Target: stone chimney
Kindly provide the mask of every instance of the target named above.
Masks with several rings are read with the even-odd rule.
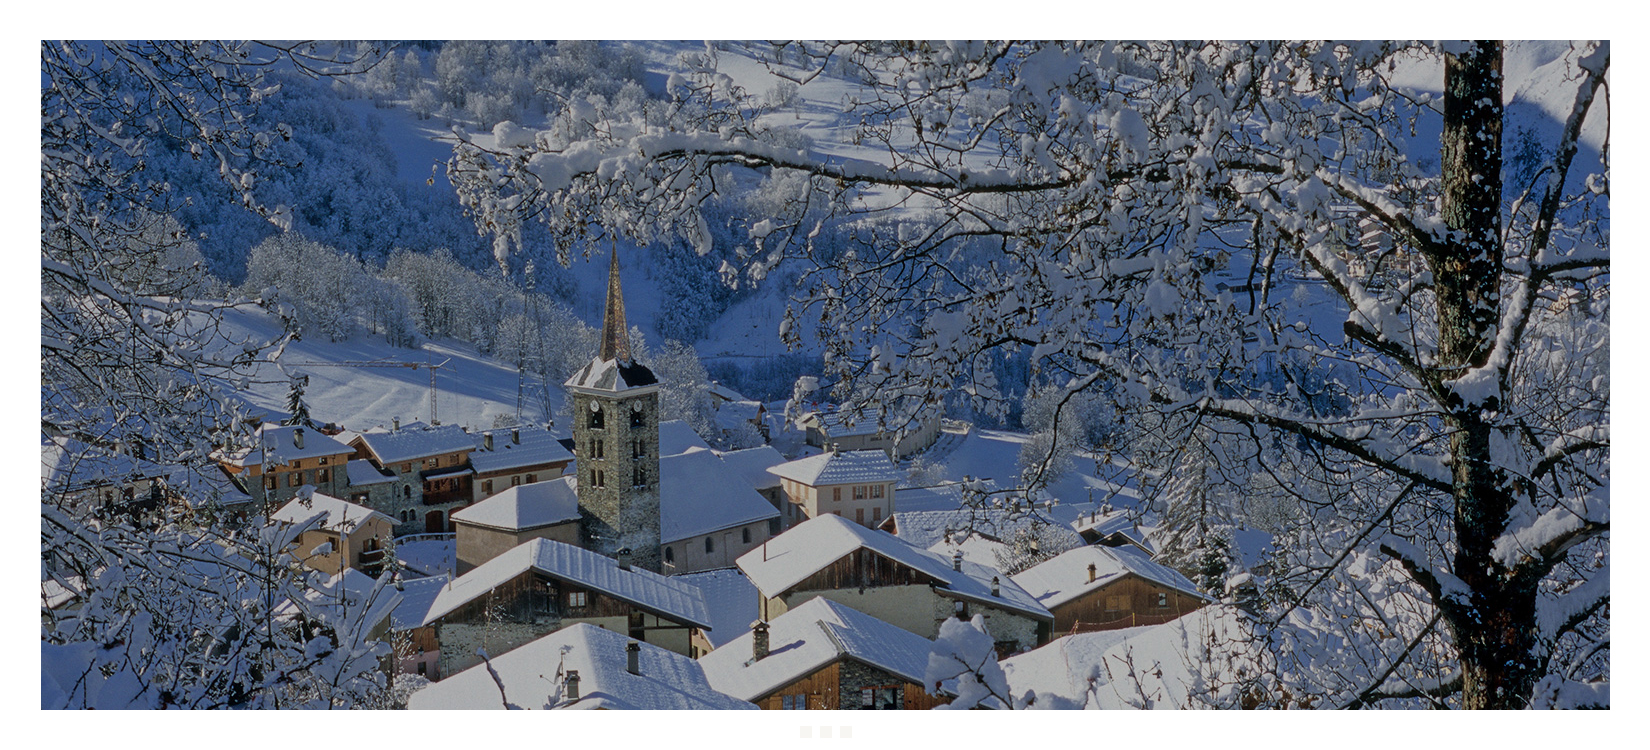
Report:
[[[952,566],[954,571],[961,571],[962,566],[963,556],[960,549],[953,552],[952,559]]]
[[[520,444],[520,428],[511,428],[511,444]]]
[[[304,448],[304,431],[301,427],[294,430],[293,437],[294,447],[300,450]]]
[[[631,561],[632,551],[627,547],[620,549],[617,553],[617,562],[619,569],[627,571],[631,569]]]
[[[993,576],[991,580],[991,595],[994,597],[1000,597],[1000,581],[998,576]]]
[[[566,674],[564,696],[567,701],[575,701],[579,700],[579,683],[580,679],[577,670],[568,670]]]
[[[483,433],[483,450],[488,451],[493,451],[493,433]]]
[[[759,661],[769,655],[770,644],[768,623],[759,620],[753,624],[752,629],[753,633],[752,646],[753,661]]]
[[[1088,582],[1090,583],[1095,582],[1097,575],[1097,566],[1093,562],[1087,565]]]
[[[399,432],[399,417],[393,417],[392,420],[392,432]]]
[[[627,671],[631,674],[636,675],[640,675],[639,665],[640,643],[633,640],[628,643],[626,648],[627,654]]]

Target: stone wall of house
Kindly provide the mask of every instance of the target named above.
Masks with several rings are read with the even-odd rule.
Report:
[[[522,531],[508,531],[454,521],[456,544],[456,574],[461,575],[525,542],[541,538],[577,546],[578,542],[578,523],[573,521]]]
[[[477,654],[477,648],[484,649],[491,658],[531,642],[560,628],[561,623],[552,619],[533,622],[455,623],[442,623],[437,626],[437,637],[440,644],[439,673],[444,676],[450,676],[483,662]]]
[[[984,614],[987,631],[996,642],[1013,642],[1015,651],[1029,650],[1037,647],[1037,620],[1024,615],[979,604],[970,600],[966,605],[967,614],[970,618],[976,614]],[[935,595],[935,606],[932,612],[936,625],[934,632],[924,636],[932,638],[938,635],[938,624],[955,613],[956,599]]]

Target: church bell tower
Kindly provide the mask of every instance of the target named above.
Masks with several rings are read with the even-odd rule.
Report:
[[[581,546],[612,558],[625,548],[630,551],[632,564],[658,573],[661,569],[658,402],[660,383],[651,371],[631,358],[615,247],[612,253],[600,349],[596,357],[564,384],[572,396]]]

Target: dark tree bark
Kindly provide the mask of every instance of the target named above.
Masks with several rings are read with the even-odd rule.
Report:
[[[1500,211],[1501,207],[1502,43],[1476,42],[1446,57],[1442,155],[1443,219],[1451,233],[1426,256],[1436,281],[1439,328],[1439,364],[1446,379],[1487,363],[1498,332],[1501,273]],[[1463,674],[1463,705],[1467,708],[1524,708],[1541,671],[1535,623],[1536,582],[1506,569],[1490,554],[1496,539],[1507,529],[1513,498],[1507,476],[1491,457],[1491,426],[1486,413],[1497,408],[1496,398],[1452,403],[1446,418],[1452,431],[1454,517],[1457,545],[1452,568],[1470,592],[1464,601],[1445,592],[1437,601],[1459,649]]]

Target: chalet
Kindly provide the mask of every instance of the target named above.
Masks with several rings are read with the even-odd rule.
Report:
[[[385,548],[391,543],[394,520],[377,511],[317,492],[307,498],[300,497],[289,502],[270,516],[272,523],[303,524],[318,516],[322,517],[318,523],[301,533],[297,541],[296,554],[306,566],[332,575],[351,567],[374,577],[381,572]],[[327,549],[316,553],[325,544]]]
[[[456,572],[460,575],[530,540],[539,538],[577,545],[579,514],[576,477],[569,476],[547,481],[510,487],[495,495],[453,513],[451,518],[456,538]]]
[[[53,437],[42,440],[42,495],[70,507],[97,507],[109,512],[145,514],[157,511],[164,505],[174,502],[193,515],[211,514],[220,518],[227,514],[244,519],[254,513],[253,498],[241,490],[234,480],[215,465],[196,469],[185,466],[168,466],[64,437]]]
[[[773,467],[787,462],[784,456],[771,446],[764,445],[759,447],[718,453],[718,455],[729,468],[742,477],[777,510],[783,510],[782,480],[776,475],[766,470]]]
[[[389,503],[374,508],[395,518],[397,535],[416,533],[443,533],[451,531],[448,517],[452,511],[470,504],[474,498],[473,482],[474,470],[469,464],[469,455],[477,449],[476,440],[457,425],[434,427],[416,423],[403,427],[397,422],[391,431],[359,433],[349,442],[355,459],[366,460],[382,473],[393,474],[399,482],[396,489],[388,493]]]
[[[539,638],[506,653],[490,656],[490,665],[478,665],[414,693],[408,700],[408,709],[503,709],[511,706],[527,709],[717,710],[755,709],[755,705],[717,691],[711,686],[701,665],[689,657],[582,622]]]
[[[496,655],[572,624],[588,622],[682,654],[690,653],[690,629],[710,627],[702,594],[691,586],[631,565],[625,554],[615,560],[572,545],[536,538],[486,562],[455,579],[439,593],[423,625],[434,625],[441,650],[438,672],[451,675],[479,662],[478,647]]]
[[[784,520],[787,528],[824,515],[834,515],[848,519],[862,526],[874,528],[894,512],[894,486],[903,476],[883,452],[872,450],[842,452],[831,451],[768,468],[767,471],[779,477],[786,502]]]
[[[473,480],[474,500],[479,502],[511,487],[551,480],[562,476],[575,457],[547,430],[516,428],[480,432],[478,449],[470,454],[470,463],[475,472]]]
[[[1072,527],[1082,538],[1085,544],[1111,547],[1132,546],[1149,555],[1156,554],[1149,540],[1151,529],[1139,526],[1134,514],[1126,511],[1097,509],[1079,517]]]
[[[660,533],[664,574],[675,574],[733,566],[738,557],[768,540],[780,530],[780,512],[710,450],[692,450],[660,459]]]
[[[398,674],[416,674],[431,680],[441,680],[439,668],[439,644],[434,626],[424,626],[424,621],[439,594],[452,579],[443,574],[422,578],[403,580],[398,577],[394,585],[401,597],[391,614],[391,642],[395,652]]]
[[[954,695],[931,696],[924,688],[924,674],[933,643],[927,639],[821,596],[810,600],[768,622],[755,622],[751,630],[699,659],[711,687],[769,710],[797,709],[842,710],[928,709],[948,702]]]
[[[937,441],[941,431],[940,413],[937,409],[923,408],[903,425],[882,427],[875,413],[868,411],[851,412],[838,410],[813,412],[802,416],[797,424],[804,429],[807,443],[820,448],[834,448],[841,451],[874,450],[884,451],[897,461],[926,449]]]
[[[1032,648],[1048,639],[1054,615],[997,569],[956,558],[949,560],[878,530],[864,528],[833,515],[823,515],[803,523],[739,558],[737,563],[759,590],[759,616],[767,622],[817,595],[828,598],[930,639],[937,635],[940,623],[954,614],[984,614],[989,631],[1004,654]]]
[[[313,486],[318,492],[336,497],[348,496],[349,479],[344,468],[355,449],[314,429],[298,426],[281,426],[266,424],[257,431],[251,446],[233,447],[213,453],[213,457],[226,473],[239,480],[253,498],[270,509],[294,498],[301,486]]]
[[[1071,550],[1013,576],[1013,581],[1054,614],[1054,629],[1059,634],[1099,631],[1165,623],[1204,606],[1208,601],[1184,575],[1151,560],[1147,554],[1131,545],[1117,547],[1086,546]]]

